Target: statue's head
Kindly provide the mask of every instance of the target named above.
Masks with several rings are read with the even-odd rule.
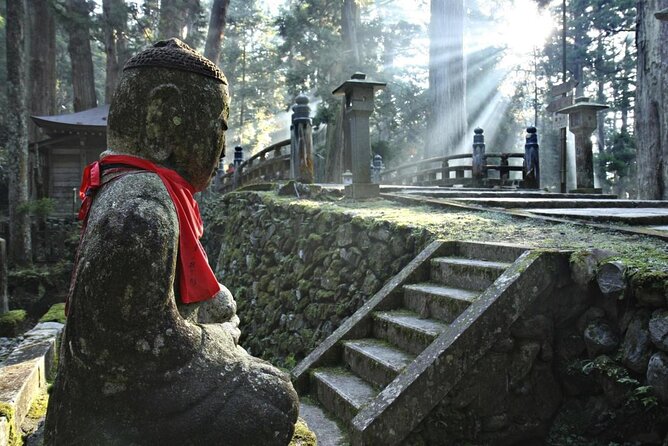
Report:
[[[214,173],[224,149],[224,134],[229,113],[229,97],[226,78],[215,65],[178,39],[172,39],[160,42],[134,56],[126,64],[118,86],[111,102],[108,119],[108,148],[111,153],[135,155],[175,170],[198,190],[204,189]]]

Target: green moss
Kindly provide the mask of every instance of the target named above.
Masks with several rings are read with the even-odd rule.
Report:
[[[46,415],[48,404],[49,398],[49,394],[45,391],[37,396],[34,400],[27,414],[27,417],[37,420],[44,418]]]
[[[59,303],[53,305],[39,320],[39,322],[58,322],[63,324],[66,322],[65,307],[65,303]]]
[[[303,419],[299,418],[295,426],[295,431],[292,439],[289,445],[292,446],[317,446],[317,439],[314,433],[309,429],[307,425]]]
[[[17,335],[26,318],[27,314],[25,310],[20,309],[18,310],[12,310],[4,314],[0,315],[0,336],[12,337]]]
[[[3,417],[7,419],[9,427],[9,432],[7,446],[19,446],[23,445],[23,441],[20,433],[16,431],[14,424],[15,413],[11,405],[0,401],[0,417]]]

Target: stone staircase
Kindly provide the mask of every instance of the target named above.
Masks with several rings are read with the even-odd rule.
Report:
[[[459,380],[466,369],[474,364],[491,346],[494,334],[509,326],[541,290],[540,275],[536,273],[540,256],[516,246],[436,241],[429,246],[292,371],[293,380],[300,395],[305,398],[302,404],[302,415],[318,435],[318,424],[328,424],[326,433],[317,438],[320,445],[386,445],[399,444]],[[531,271],[535,271],[526,283],[519,279]],[[342,432],[332,431],[337,425]]]

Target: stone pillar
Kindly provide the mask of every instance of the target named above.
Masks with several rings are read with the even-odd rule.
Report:
[[[576,189],[570,192],[581,193],[601,193],[601,189],[594,189],[593,158],[591,136],[593,132],[597,127],[597,112],[609,108],[605,105],[591,102],[588,97],[577,97],[574,105],[559,110],[558,113],[567,114],[569,118],[569,129],[575,136],[576,181]]]
[[[522,187],[530,189],[539,189],[540,187],[539,146],[537,136],[537,129],[532,126],[527,128],[524,159],[523,166],[523,180]]]
[[[374,108],[374,95],[376,91],[385,87],[386,83],[367,81],[364,73],[356,73],[333,92],[334,95],[344,95],[345,99],[344,110],[344,120],[343,124],[345,145],[344,150],[350,153],[352,162],[353,183],[345,187],[347,197],[355,199],[369,198],[379,196],[379,185],[371,183],[370,173],[371,155],[369,118]]]
[[[243,148],[240,146],[236,146],[234,149],[234,158],[233,162],[234,166],[233,183],[233,188],[235,189],[241,186],[240,182],[241,174],[240,167],[243,162]]]
[[[485,154],[485,147],[483,129],[477,127],[474,131],[472,162],[472,177],[474,186],[478,187],[483,186],[484,180],[487,176],[487,172],[485,167],[486,163]]]
[[[0,238],[0,315],[9,311],[7,290],[8,270],[7,258],[6,249],[6,241]]]
[[[308,97],[302,94],[295,99],[296,104],[292,106],[293,112],[291,130],[291,153],[290,178],[303,183],[313,183],[314,179],[313,149],[312,128],[312,123],[310,117],[310,110]]]

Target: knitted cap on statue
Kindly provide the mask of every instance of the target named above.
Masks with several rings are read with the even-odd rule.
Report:
[[[74,268],[65,332],[61,345],[58,373],[50,398],[45,429],[45,445],[278,445],[290,442],[298,412],[297,396],[287,376],[266,362],[250,356],[238,344],[239,332],[235,301],[224,286],[214,283],[214,298],[193,304],[182,304],[180,280],[199,280],[200,275],[184,276],[178,272],[183,248],[180,240],[187,229],[198,235],[197,228],[185,228],[178,209],[180,197],[173,197],[164,176],[183,186],[182,193],[204,190],[212,177],[223,148],[229,105],[226,78],[215,65],[175,38],[159,42],[128,61],[111,104],[108,120],[108,149],[88,172],[82,192],[86,208],[85,224]]]

